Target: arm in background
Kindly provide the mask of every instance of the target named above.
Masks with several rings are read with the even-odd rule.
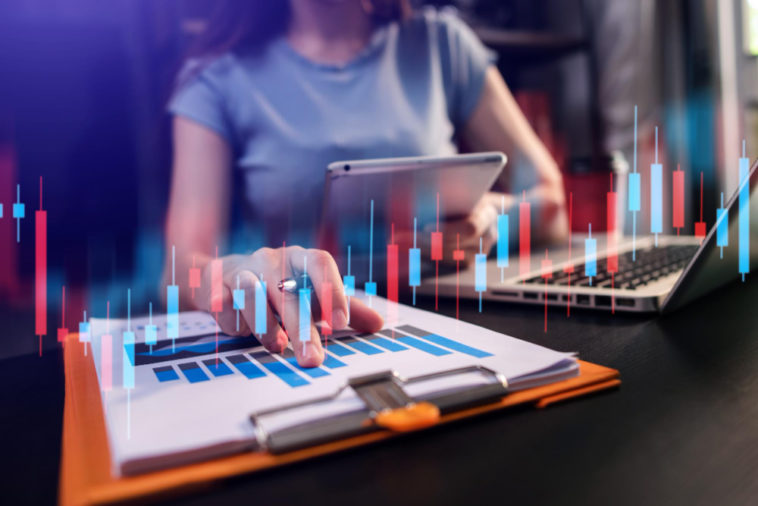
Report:
[[[568,235],[568,226],[562,177],[557,165],[526,119],[497,69],[491,65],[486,72],[485,81],[478,103],[463,129],[463,140],[474,151],[503,151],[509,154],[516,152],[525,157],[537,171],[538,183],[527,192],[527,199],[538,202],[541,210],[533,235],[539,241],[563,241]],[[483,236],[486,252],[494,243],[494,223],[497,215],[500,211],[503,194],[490,192],[483,198],[469,217],[464,220],[448,223],[445,230],[446,239],[453,240],[458,232],[461,236],[461,245],[472,252],[466,258],[473,258],[473,252],[479,248],[478,237]],[[506,209],[519,201],[522,197],[506,194]]]

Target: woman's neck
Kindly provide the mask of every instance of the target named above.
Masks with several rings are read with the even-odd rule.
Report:
[[[361,0],[290,0],[291,8],[291,18],[287,33],[287,39],[294,49],[305,57],[318,62],[338,64],[349,62],[368,44],[373,28],[371,16],[364,10]]]

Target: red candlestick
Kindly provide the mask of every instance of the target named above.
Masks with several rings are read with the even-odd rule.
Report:
[[[519,203],[519,271],[520,275],[525,275],[529,273],[531,269],[530,256],[530,227],[531,221],[530,216],[531,204],[525,201],[525,191],[523,195],[524,201]]]
[[[39,351],[40,357],[42,352],[42,336],[47,335],[47,212],[43,210],[42,189],[42,178],[40,178],[40,209],[35,212],[35,333],[39,338]]]
[[[677,165],[678,169],[672,173],[672,190],[673,194],[672,221],[673,227],[677,229],[677,236],[680,232],[680,229],[684,227],[684,173]]]

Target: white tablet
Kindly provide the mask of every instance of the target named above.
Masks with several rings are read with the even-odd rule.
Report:
[[[468,215],[482,196],[492,188],[507,161],[506,155],[500,152],[483,152],[442,157],[416,157],[339,161],[329,164],[326,173],[325,190],[321,220],[322,232],[331,237],[341,236],[339,243],[363,241],[370,232],[370,221],[372,217],[377,231],[384,236],[390,233],[392,225],[397,229],[410,230],[416,218],[420,231],[423,226],[438,219],[449,219]]]

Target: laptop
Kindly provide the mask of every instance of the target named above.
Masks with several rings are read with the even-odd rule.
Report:
[[[567,306],[612,311],[639,312],[667,312],[672,311],[738,278],[745,279],[740,270],[748,270],[758,259],[758,161],[749,170],[748,176],[724,206],[727,212],[710,228],[705,237],[660,235],[656,237],[625,238],[617,240],[618,270],[612,277],[607,271],[606,236],[597,236],[597,251],[596,276],[585,276],[584,237],[574,235],[571,247],[551,248],[548,255],[552,263],[551,276],[545,279],[541,266],[546,253],[544,249],[530,257],[530,271],[524,274],[519,274],[518,255],[511,252],[509,266],[501,270],[493,258],[486,263],[487,289],[480,294],[483,300]],[[475,290],[475,269],[473,265],[457,273],[453,271],[439,276],[438,281],[421,283],[420,292],[431,296],[437,290],[440,296],[479,298],[480,293]],[[728,231],[728,245],[722,248],[717,243],[717,228]],[[743,248],[743,269],[739,266],[740,248]],[[740,190],[744,190],[742,197],[744,204],[740,204]],[[741,219],[743,233],[739,234]]]

